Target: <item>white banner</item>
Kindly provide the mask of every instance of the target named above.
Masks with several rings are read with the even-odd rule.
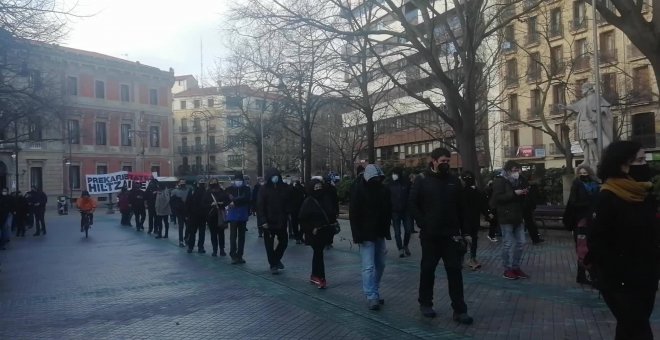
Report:
[[[87,191],[92,195],[106,194],[120,192],[122,187],[129,187],[130,184],[127,170],[118,172],[106,174],[86,175]]]

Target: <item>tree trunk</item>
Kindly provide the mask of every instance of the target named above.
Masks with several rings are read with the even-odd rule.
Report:
[[[565,158],[566,173],[572,173],[573,171],[573,161],[574,157],[569,147],[564,154]]]
[[[375,136],[373,116],[373,111],[372,111],[366,109],[364,113],[367,119],[366,127],[367,141],[367,156],[369,164],[374,164],[376,160],[375,140]]]
[[[456,130],[455,132],[458,144],[458,148],[460,152],[461,161],[463,170],[468,170],[475,174],[475,179],[480,180],[480,175],[478,157],[476,149],[476,143],[474,130],[467,126],[461,131]]]
[[[311,179],[312,175],[312,141],[311,127],[308,122],[303,126],[304,132],[304,137],[303,141],[304,145],[303,163],[304,175],[304,181],[307,182]]]

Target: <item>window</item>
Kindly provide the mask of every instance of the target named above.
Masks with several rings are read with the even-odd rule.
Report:
[[[81,184],[80,167],[79,165],[70,165],[69,168],[69,179],[70,187],[73,189],[80,189]]]
[[[78,85],[77,78],[72,76],[68,76],[70,77],[67,77],[67,95],[73,96],[77,96],[78,94]]]
[[[618,102],[617,84],[616,77],[616,73],[606,73],[602,75],[603,93],[604,98],[611,104],[614,104]]]
[[[599,39],[599,43],[600,59],[601,63],[611,63],[616,61],[617,59],[615,44],[615,37],[613,29],[612,31],[604,32],[600,34]]]
[[[31,167],[30,170],[30,183],[31,185],[40,189],[43,189],[43,171],[42,167]]]
[[[209,163],[212,164],[216,164],[216,156],[212,155],[210,155],[209,158]]]
[[[653,112],[649,112],[647,113],[643,113],[632,115],[632,132],[631,139],[639,142],[646,148],[652,147],[656,147],[655,119],[655,116]]]
[[[107,174],[108,172],[107,165],[97,165],[96,168],[96,174]]]
[[[534,44],[539,42],[539,35],[537,29],[537,18],[535,15],[534,17],[530,17],[527,22],[527,36],[526,43],[529,44]]]
[[[510,139],[511,147],[516,148],[520,145],[519,140],[519,131],[517,130],[511,130],[510,133]]]
[[[124,146],[132,146],[132,142],[130,137],[131,129],[131,124],[121,124],[121,145]]]
[[[556,105],[559,104],[565,105],[566,104],[565,93],[565,85],[563,84],[554,84],[552,88],[553,103]]]
[[[557,75],[561,73],[563,73],[564,69],[563,58],[563,50],[562,46],[556,46],[551,48],[550,54],[551,58],[551,74],[553,75]]]
[[[198,99],[197,99],[193,101],[193,104],[194,108],[200,108],[201,104],[201,101]]]
[[[159,177],[160,175],[160,166],[158,165],[152,165],[151,168],[151,172],[153,173],[155,172]]]
[[[552,38],[557,37],[561,37],[563,34],[562,12],[562,8],[561,7],[555,8],[551,10],[550,17],[550,28],[549,37]]]
[[[229,128],[236,128],[241,127],[242,123],[242,120],[240,116],[228,116],[227,119],[228,120],[227,124]]]
[[[125,165],[123,166],[122,167],[122,171],[131,172],[132,172],[132,166],[130,165]]]
[[[209,136],[208,139],[208,144],[211,146],[215,146],[216,142],[215,140],[215,136]]]
[[[79,121],[77,120],[68,120],[67,125],[67,133],[69,137],[69,143],[72,144],[80,144],[80,130]]]
[[[506,61],[506,71],[507,85],[517,85],[518,83],[517,67],[517,63],[516,59],[511,59]]]
[[[640,100],[650,100],[650,95],[649,68],[648,66],[641,66],[633,69],[633,81],[632,79],[633,87],[633,91],[632,95],[635,99]]]
[[[150,105],[158,105],[158,91],[155,89],[150,89],[149,92]]]
[[[533,128],[532,131],[532,144],[535,146],[539,146],[543,144],[543,131],[539,129]]]
[[[186,110],[186,102],[185,100],[181,100],[180,103],[180,109],[184,110],[185,108]]]
[[[590,68],[590,61],[586,38],[576,40],[575,45],[575,62],[574,62],[576,70],[582,70]]]
[[[518,94],[510,94],[509,97],[509,116],[513,118],[514,119],[519,119]]]
[[[240,135],[228,135],[227,138],[227,146],[230,147],[242,147],[243,145],[243,141]]]
[[[207,101],[207,107],[214,107],[214,99],[212,98],[208,98]]]
[[[527,78],[531,81],[540,80],[541,76],[541,58],[539,52],[533,52],[528,57],[528,63]]]
[[[97,80],[95,82],[95,97],[99,99],[104,99],[105,97],[105,84],[103,81]]]
[[[242,168],[243,166],[243,156],[241,155],[229,155],[228,158],[227,166],[231,168]]]
[[[42,130],[41,121],[37,118],[33,119],[29,119],[28,124],[28,129],[29,139],[34,141],[38,141],[42,139]]]
[[[193,128],[196,132],[201,131],[201,118],[197,117],[195,117],[193,123]]]
[[[564,126],[566,125],[562,124],[555,124],[555,133],[557,133],[559,137],[561,144],[565,145],[567,141],[568,135],[569,134],[565,133],[568,127],[567,125],[565,129]]]
[[[105,145],[107,144],[106,127],[106,123],[104,122],[96,122],[95,127],[96,125],[96,145]]]
[[[150,147],[160,147],[160,130],[158,126],[151,126],[149,131],[150,133]]]
[[[239,97],[227,97],[226,100],[226,105],[227,109],[238,109],[242,108],[242,99]]]
[[[572,29],[577,30],[586,28],[587,23],[586,16],[586,5],[584,0],[578,0],[573,3],[573,14]]]
[[[542,110],[541,104],[542,98],[541,91],[537,89],[535,89],[530,91],[530,118],[537,118]]]
[[[121,84],[120,87],[120,100],[123,102],[129,102],[130,100],[130,90],[129,85],[123,84]]]

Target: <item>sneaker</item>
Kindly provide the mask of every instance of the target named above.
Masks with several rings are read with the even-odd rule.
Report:
[[[187,253],[189,253],[189,254],[193,252],[193,249],[187,249]]]
[[[399,252],[399,258],[403,258],[407,255],[405,255],[405,251],[404,249],[400,249]]]
[[[160,235],[158,235],[154,238],[159,239],[164,238]]]
[[[524,272],[520,269],[513,269],[514,274],[520,279],[528,279],[529,277],[529,275]]]
[[[180,241],[179,243],[179,247],[184,248],[185,247],[184,243]]]
[[[379,299],[373,299],[375,300],[370,300],[368,301],[369,309],[375,311],[380,310],[380,306]]]
[[[454,313],[453,316],[453,320],[461,324],[469,325],[473,323],[473,318],[471,317],[466,313]]]
[[[322,279],[316,276],[311,275],[309,280],[310,284],[320,285]]]
[[[213,257],[217,257],[217,252],[212,252],[211,256]]]
[[[276,264],[277,269],[282,270],[286,269],[285,268],[282,262],[280,262],[282,261],[278,262],[277,266]]]
[[[206,252],[203,248],[201,249],[200,250],[199,248],[198,253],[203,254],[207,253]]]
[[[231,264],[236,265],[234,264],[239,264],[241,263],[239,258],[233,257],[235,258],[232,258]]]
[[[494,236],[488,235],[487,238],[492,242],[497,242],[499,241],[496,236]]]
[[[270,271],[272,275],[276,275],[279,274],[279,271],[277,267],[272,267],[271,266]]]
[[[519,277],[516,273],[515,271],[508,269],[509,270],[505,270],[502,276],[503,278],[511,280],[517,280]]]
[[[321,280],[320,278],[320,282],[317,286],[318,289],[325,289],[327,286],[327,282],[323,277]]]
[[[435,318],[437,314],[435,310],[431,307],[433,306],[420,306],[420,310],[423,316],[429,318]]]
[[[224,256],[223,257],[227,255],[225,251],[223,250],[225,249],[220,249],[220,256]]]
[[[405,247],[404,249],[406,257],[407,256],[411,256],[411,253],[408,247]]]
[[[472,259],[472,264],[471,268],[472,270],[476,270],[482,267],[482,266],[476,259]]]

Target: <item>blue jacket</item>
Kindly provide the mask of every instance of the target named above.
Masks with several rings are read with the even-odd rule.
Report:
[[[233,185],[226,189],[226,194],[230,196],[234,206],[227,211],[227,215],[226,220],[230,222],[244,222],[248,221],[250,213],[251,193],[251,189],[247,186],[244,185],[239,187]]]

